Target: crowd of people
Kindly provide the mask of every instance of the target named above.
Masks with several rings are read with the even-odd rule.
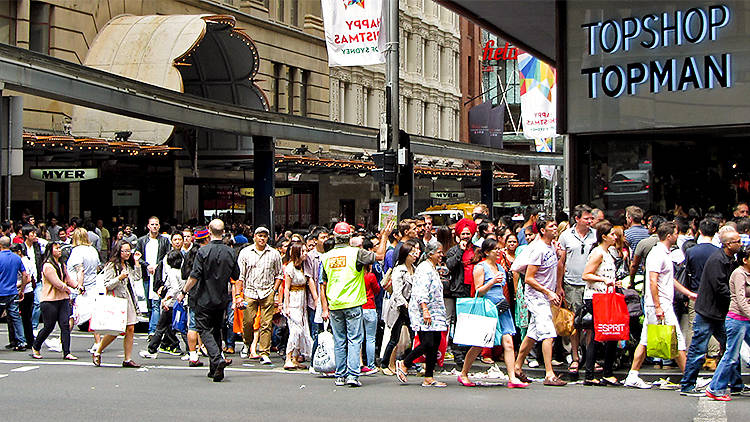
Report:
[[[661,382],[661,387],[679,389],[682,394],[730,401],[732,394],[746,392],[741,376],[741,347],[750,340],[750,220],[747,203],[737,204],[730,219],[712,211],[702,215],[676,208],[672,216],[648,215],[634,205],[624,210],[624,224],[612,224],[601,210],[578,204],[569,215],[550,216],[528,207],[521,221],[508,215],[492,221],[486,206],[478,205],[472,214],[450,226],[433,227],[429,215],[393,222],[378,230],[352,226],[345,222],[313,227],[303,233],[282,230],[274,238],[267,227],[227,226],[218,218],[206,226],[163,225],[157,217],[149,217],[144,235],[137,237],[129,225],[108,231],[102,223],[76,219],[61,227],[55,219],[41,225],[28,215],[21,224],[3,223],[0,241],[0,312],[5,311],[10,341],[6,349],[31,352],[32,358],[43,359],[42,346],[61,352],[64,360],[79,359],[70,352],[70,333],[73,328],[87,329],[77,310],[90,297],[105,293],[127,301],[123,367],[140,367],[133,359],[133,336],[140,318],[147,317],[149,343],[137,356],[155,360],[159,353],[182,356],[190,367],[203,366],[201,354],[209,358],[209,377],[220,382],[233,354],[269,365],[274,351],[284,355],[284,370],[308,370],[319,375],[313,364],[320,332],[332,331],[335,369],[324,374],[334,376],[336,385],[362,386],[360,377],[381,373],[405,384],[417,368],[424,387],[447,387],[435,378],[436,367],[451,359],[456,363],[457,384],[476,387],[469,374],[477,359],[486,364],[505,362],[509,388],[526,388],[531,382],[524,369],[544,365],[543,385],[561,387],[584,370],[583,385],[652,388],[638,374],[645,361],[661,366],[677,365],[683,373],[680,385]],[[598,318],[592,303],[595,295],[625,289],[635,298],[635,311],[630,314],[631,341],[595,341],[592,321]],[[462,298],[481,297],[497,310],[496,346],[487,348],[453,343]],[[648,357],[649,324],[674,325],[678,352],[672,361]],[[577,329],[566,337],[558,336],[553,314],[560,306],[573,312]],[[104,351],[118,336],[93,333],[92,362],[100,367]],[[188,315],[186,334],[173,328],[173,314],[184,307]],[[706,364],[716,369],[710,383],[697,377]],[[626,378],[616,378],[615,370],[630,363]],[[48,338],[57,325],[60,339]]]

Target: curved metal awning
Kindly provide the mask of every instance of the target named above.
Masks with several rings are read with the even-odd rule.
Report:
[[[248,35],[234,28],[235,20],[232,16],[216,15],[162,15],[139,16],[124,15],[112,19],[95,38],[83,65],[176,91],[189,93],[213,100],[260,110],[268,110],[268,102],[262,90],[253,82],[259,66],[258,50]],[[130,141],[161,145],[168,140],[175,128],[171,125],[146,121],[74,105],[72,120],[72,133],[76,136],[114,139],[117,132],[131,132]]]

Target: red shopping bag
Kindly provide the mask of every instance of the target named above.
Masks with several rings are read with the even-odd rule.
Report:
[[[442,367],[444,363],[444,359],[447,348],[447,331],[443,331],[441,334],[441,341],[438,349],[437,364],[438,367]],[[414,339],[413,348],[416,348],[420,343],[418,334],[416,334]],[[419,363],[423,363],[425,360],[424,356],[420,356],[412,362]]]
[[[593,315],[595,335],[595,340],[600,342],[609,341],[613,341],[628,340],[630,335],[629,330],[630,317],[624,295],[609,290],[607,293],[595,293],[593,296]]]

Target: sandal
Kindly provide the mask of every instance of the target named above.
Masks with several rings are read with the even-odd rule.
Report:
[[[588,386],[605,386],[608,384],[605,384],[602,380],[598,379],[587,379],[583,381],[583,385]]]
[[[618,379],[614,377],[610,377],[608,378],[602,378],[601,381],[603,385],[608,386],[621,386],[623,385],[621,381],[617,380]]]
[[[286,364],[283,368],[284,370],[289,371],[293,371],[298,369],[298,367],[293,365],[294,366],[286,366]]]
[[[447,384],[446,383],[435,380],[431,381],[433,382],[427,383],[424,382],[420,385],[423,387],[433,387],[442,388],[447,387]]]
[[[564,386],[568,383],[555,376],[551,378],[545,378],[543,384],[543,385],[548,386]]]
[[[496,362],[491,358],[487,357],[483,357],[482,359],[481,357],[481,362],[485,364],[490,365],[494,364]]]
[[[304,370],[309,368],[306,365],[298,363],[295,367],[297,369]]]
[[[406,383],[407,381],[407,376],[406,371],[402,370],[403,364],[404,366],[403,361],[398,360],[400,361],[396,361],[396,373],[398,380],[402,383]]]
[[[578,374],[579,370],[579,361],[572,361],[570,365],[569,364],[568,372],[572,374]]]
[[[594,370],[595,373],[601,373],[603,372],[603,368],[597,363],[595,363]]]
[[[463,381],[461,375],[459,375],[457,379],[458,383],[463,386],[468,387],[475,387],[478,385],[475,383],[470,381],[466,382]]]
[[[531,381],[524,372],[523,370],[518,370],[520,371],[516,371],[515,374],[519,381],[523,382],[524,383],[531,383]]]

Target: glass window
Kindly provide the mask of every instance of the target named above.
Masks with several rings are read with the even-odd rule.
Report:
[[[31,3],[30,14],[30,18],[29,46],[30,50],[46,54],[49,54],[49,37],[50,29],[49,25],[50,15],[50,5],[45,3],[35,1]]]

